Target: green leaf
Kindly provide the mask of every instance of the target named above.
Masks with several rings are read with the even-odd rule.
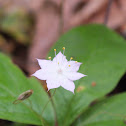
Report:
[[[2,54],[0,54],[0,119],[4,119],[17,122],[31,124],[39,125],[43,125],[44,122],[45,126],[51,125],[50,126],[54,125],[54,113],[53,108],[51,103],[50,102],[44,112],[42,117],[40,116],[42,112],[43,108],[49,99],[48,95],[45,91],[40,83],[33,78],[31,78],[27,79],[21,71],[14,65],[12,63],[9,58]],[[18,104],[13,104],[13,103],[21,93],[26,91],[30,89],[31,89],[35,92],[30,96],[29,100],[24,100],[22,103]],[[30,99],[30,103],[29,101]]]
[[[126,103],[126,93],[121,94],[117,95],[116,95],[101,101],[100,102],[95,104],[95,105],[91,107],[82,115],[81,116],[76,122],[74,125],[75,126],[125,126],[126,124],[126,111],[125,107]]]
[[[106,26],[96,25],[88,25],[83,27],[83,26],[75,28],[71,30],[62,36],[56,44],[51,51],[50,50],[49,56],[53,56],[55,54],[54,53],[53,49],[56,48],[57,50],[57,54],[64,46],[66,47],[65,54],[67,56],[68,60],[71,56],[76,60],[83,63],[81,67],[79,72],[80,72],[87,75],[89,75],[77,81],[75,81],[76,89],[74,94],[62,88],[58,88],[54,97],[54,103],[56,110],[59,126],[68,126],[82,113],[83,113],[90,103],[95,100],[103,96],[113,90],[120,79],[124,73],[126,69],[126,56],[125,58],[126,50],[126,42],[118,35],[111,30],[105,27]],[[92,82],[96,84],[96,86],[92,86]]]

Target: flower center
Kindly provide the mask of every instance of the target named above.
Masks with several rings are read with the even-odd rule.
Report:
[[[58,69],[57,73],[60,74],[64,73],[63,72],[62,69]]]

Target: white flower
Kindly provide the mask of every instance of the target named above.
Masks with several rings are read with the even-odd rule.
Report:
[[[55,88],[57,88],[61,86],[67,90],[68,90],[74,93],[75,86],[73,81],[78,80],[83,77],[87,75],[82,74],[76,71],[80,70],[79,69],[79,68],[82,63],[80,63],[76,61],[68,61],[64,55],[60,51],[56,56],[56,49],[54,49],[55,53],[55,56],[53,60],[51,62],[51,57],[50,60],[41,59],[37,59],[39,64],[41,68],[41,69],[37,71],[32,75],[34,76],[41,80],[46,80],[47,84],[48,90]]]

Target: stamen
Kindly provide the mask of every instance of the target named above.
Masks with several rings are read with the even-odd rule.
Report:
[[[77,61],[74,62],[77,63]]]
[[[65,47],[61,48],[63,49],[63,55],[65,52]]]
[[[56,49],[54,49],[55,55],[56,57]]]
[[[73,60],[73,56],[72,58],[71,56],[70,61]]]
[[[70,67],[72,65],[67,65]]]
[[[51,60],[51,57],[48,57],[49,60]]]
[[[59,62],[58,63],[59,65]]]

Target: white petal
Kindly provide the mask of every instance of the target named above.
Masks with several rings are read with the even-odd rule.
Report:
[[[74,61],[68,61],[68,63],[66,67],[66,71],[75,72],[77,72],[78,71],[80,66],[82,63]]]
[[[44,69],[39,69],[41,70],[37,70],[32,76],[34,76],[41,80],[52,80],[57,79],[57,73],[56,72],[52,72],[44,71]]]
[[[49,72],[55,72],[57,66],[55,66],[57,65],[52,62],[53,61],[41,59],[37,59],[40,66],[44,71]]]
[[[64,56],[60,51],[56,56],[55,58],[54,56],[53,62],[60,64],[58,65],[63,64],[67,62],[66,56]]]
[[[65,78],[62,82],[61,86],[65,89],[70,91],[74,93],[75,86],[73,81],[66,79]]]
[[[38,70],[33,74],[31,75],[34,76],[41,80],[46,80],[47,78],[48,77],[46,72],[41,69],[39,70]]]
[[[48,67],[51,63],[51,61],[49,60],[41,59],[37,59],[40,67],[43,68]]]
[[[52,79],[46,81],[47,83],[47,87],[49,92],[50,89],[57,88],[61,85],[60,84],[58,81],[54,80],[50,80]]]
[[[78,80],[83,77],[87,75],[81,74],[83,73],[73,72],[64,72],[64,74],[68,79],[73,81]]]

